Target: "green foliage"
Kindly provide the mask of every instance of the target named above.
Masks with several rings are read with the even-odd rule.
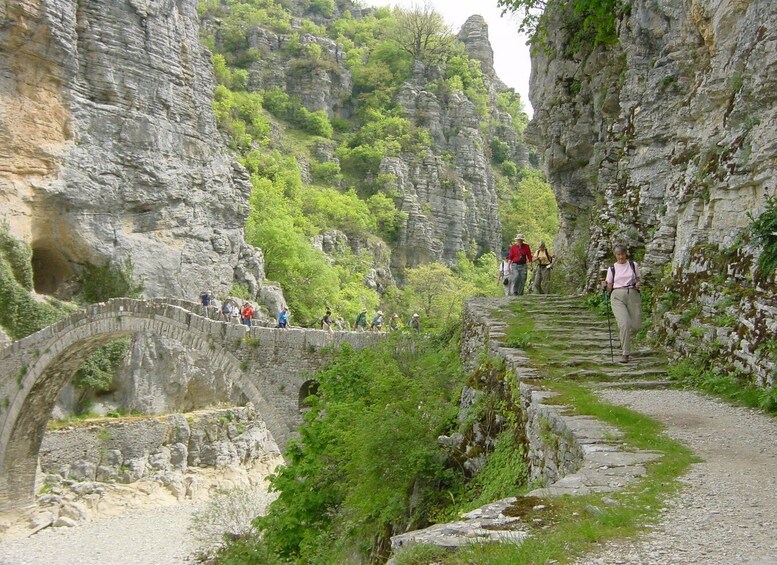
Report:
[[[565,26],[569,36],[567,53],[573,53],[582,48],[589,49],[599,45],[610,45],[618,42],[616,20],[627,7],[621,0],[571,0],[559,3],[549,3],[544,0],[497,0],[497,5],[505,11],[516,12],[521,16],[519,31],[532,36],[531,42],[547,48],[549,27],[551,20],[548,10],[558,10],[562,13]]]
[[[85,264],[79,276],[81,287],[81,294],[84,301],[88,303],[94,303],[103,302],[115,297],[140,298],[143,290],[143,282],[134,280],[132,260],[128,257],[124,262],[112,263],[108,260],[102,265]]]
[[[338,148],[337,155],[344,171],[356,177],[377,174],[381,160],[385,157],[396,156],[403,152],[420,153],[431,145],[431,136],[427,130],[414,126],[408,119],[380,110],[365,110],[362,127],[348,138],[345,143]]]
[[[312,162],[310,166],[311,175],[314,181],[329,185],[339,184],[342,179],[342,175],[340,173],[340,166],[337,161],[328,161],[323,163],[316,162]]]
[[[528,122],[528,115],[526,114],[524,106],[519,93],[512,90],[497,93],[497,107],[502,111],[509,113],[512,119],[512,125],[519,133],[523,133]]]
[[[421,61],[425,64],[438,64],[444,61],[454,42],[454,38],[442,15],[434,10],[429,3],[415,6],[408,10],[399,10],[395,11],[394,25],[388,31],[389,36],[400,48],[411,56],[413,60]]]
[[[773,196],[767,196],[765,210],[756,218],[750,213],[747,214],[751,222],[748,229],[752,235],[754,242],[762,247],[762,251],[758,261],[759,268],[763,275],[767,277],[772,275],[777,267],[777,197]]]
[[[310,10],[315,13],[319,14],[327,18],[332,17],[335,8],[335,4],[334,0],[310,0]]]
[[[378,546],[393,529],[404,529],[410,524],[425,524],[431,511],[450,500],[443,490],[457,480],[455,474],[444,466],[445,455],[436,439],[455,421],[457,392],[462,380],[455,343],[451,342],[439,353],[427,342],[417,341],[412,345],[394,342],[358,351],[345,346],[331,366],[316,375],[319,386],[317,394],[308,399],[310,409],[300,430],[300,440],[290,442],[286,453],[288,463],[271,478],[272,486],[280,494],[265,516],[255,522],[265,537],[249,550],[246,543],[239,548],[241,556],[250,553],[270,558],[266,563],[283,560],[307,563],[346,563],[345,554],[367,557],[370,546]],[[233,555],[231,547],[226,553],[226,559]]]
[[[501,168],[502,172],[505,176],[509,178],[513,178],[517,176],[518,172],[517,166],[514,162],[510,161],[504,161]]]
[[[327,138],[331,138],[334,131],[326,113],[322,111],[311,112],[304,107],[298,97],[290,96],[277,87],[263,92],[263,105],[273,115],[289,122],[310,134]]]
[[[80,391],[80,397],[77,406],[77,415],[88,411],[89,404],[86,400],[91,392],[102,392],[112,390],[114,377],[117,369],[129,352],[130,340],[125,338],[112,341],[98,349],[93,353],[89,355],[75,373],[72,380],[73,386]]]
[[[494,450],[489,456],[483,470],[476,475],[470,488],[479,494],[467,504],[468,508],[473,509],[497,500],[516,495],[526,486],[528,479],[528,469],[524,449],[515,436],[514,429],[507,429],[498,436]]]
[[[230,139],[230,146],[235,150],[249,149],[255,141],[261,141],[266,138],[270,130],[269,123],[262,109],[262,97],[259,93],[233,92],[223,84],[219,84],[214,91],[213,98],[213,106],[218,126],[227,133]]]
[[[491,142],[491,147],[492,159],[495,163],[500,164],[504,162],[509,159],[510,155],[510,149],[508,143],[502,141],[496,137],[494,137]]]
[[[502,221],[502,238],[505,243],[511,242],[517,233],[524,233],[534,252],[540,241],[544,241],[549,248],[559,228],[558,208],[555,197],[550,186],[545,180],[541,172],[533,169],[522,169],[518,175],[519,180],[515,190],[509,191],[503,186],[502,191],[504,195],[500,204],[500,217]]]
[[[0,224],[0,294],[3,302],[0,308],[0,325],[12,339],[20,339],[56,322],[69,313],[73,311],[73,307],[53,299],[45,298],[42,302],[33,298],[31,292],[33,284],[31,259],[32,253],[29,247],[9,234],[7,226]]]
[[[777,388],[772,386],[763,388],[754,386],[749,377],[734,370],[728,370],[714,363],[711,352],[707,351],[681,360],[673,364],[669,370],[669,377],[684,386],[704,390],[713,394],[743,405],[762,409],[769,412],[777,414]]]
[[[223,53],[228,64],[234,66],[246,66],[259,59],[259,53],[254,52],[249,48],[247,35],[250,28],[260,26],[281,33],[289,33],[291,29],[291,15],[280,2],[272,0],[201,0],[198,5],[198,12],[201,19],[220,23],[202,28],[204,33],[203,42],[213,50],[217,50]]]
[[[458,46],[453,55],[449,57],[445,68],[446,86],[453,91],[462,91],[475,105],[479,115],[485,118],[488,112],[488,91],[479,62],[469,58],[465,52],[462,46]]]

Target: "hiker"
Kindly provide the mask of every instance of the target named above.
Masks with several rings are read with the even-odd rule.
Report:
[[[331,310],[327,309],[325,314],[321,320],[322,328],[325,332],[326,330],[329,334],[333,333],[331,326],[332,325],[331,316]]]
[[[511,271],[513,279],[513,283],[511,293],[514,295],[523,295],[526,283],[527,277],[528,264],[532,262],[532,255],[529,246],[524,242],[525,238],[524,234],[518,233],[515,238],[514,243],[511,247],[509,253],[509,259],[511,263]]]
[[[399,331],[401,327],[401,322],[399,317],[397,313],[393,313],[390,320],[389,325],[390,330],[393,332],[394,331]]]
[[[284,306],[278,316],[278,328],[287,329],[288,325],[290,314],[287,308]]]
[[[509,296],[511,289],[511,272],[509,256],[509,251],[505,251],[503,255],[503,259],[501,262],[496,282],[502,286],[505,296]]]
[[[378,310],[370,325],[370,329],[374,331],[381,331],[382,327],[383,317],[383,312],[380,310]]]
[[[231,306],[229,300],[225,299],[221,305],[219,318],[225,321],[229,321],[231,313]]]
[[[415,332],[420,332],[419,314],[418,313],[414,313],[409,324],[411,330]]]
[[[534,291],[538,294],[548,294],[550,277],[550,270],[552,269],[555,258],[547,249],[544,241],[541,241],[534,257]]]
[[[252,321],[254,313],[254,309],[250,303],[245,302],[241,311],[241,322],[249,328],[252,326]]]
[[[201,303],[203,307],[207,309],[211,304],[212,300],[212,295],[210,290],[208,290],[203,294],[201,296]]]
[[[606,289],[610,294],[610,302],[613,313],[618,323],[622,353],[619,363],[628,363],[631,354],[630,345],[631,339],[641,327],[641,317],[640,272],[638,264],[628,258],[627,248],[623,245],[619,244],[614,246],[613,252],[617,261],[609,267],[604,285]]]
[[[363,332],[366,330],[367,324],[367,315],[366,317],[367,309],[363,308],[356,318],[355,323],[355,327],[356,331]]]
[[[233,303],[230,303],[230,317],[232,322],[236,323],[240,323],[240,311],[237,304]]]

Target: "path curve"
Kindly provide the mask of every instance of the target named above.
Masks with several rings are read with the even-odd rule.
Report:
[[[777,565],[777,420],[757,411],[728,405],[723,402],[688,391],[668,390],[610,390],[599,392],[604,399],[615,404],[624,405],[664,423],[670,436],[690,447],[703,461],[693,465],[687,475],[681,478],[684,487],[662,510],[662,519],[639,539],[607,544],[602,550],[577,561],[578,565],[675,565],[684,564],[707,565]]]

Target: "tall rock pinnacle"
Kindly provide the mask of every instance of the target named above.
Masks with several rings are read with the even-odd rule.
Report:
[[[493,50],[489,41],[488,30],[488,26],[484,18],[479,15],[473,15],[468,18],[459,31],[458,38],[465,45],[470,57],[481,62],[482,71],[490,77],[494,77],[495,75],[493,64],[494,62],[494,55]]]

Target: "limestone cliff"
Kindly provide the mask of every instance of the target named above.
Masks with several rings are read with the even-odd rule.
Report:
[[[491,126],[483,127],[483,117],[473,101],[461,92],[441,92],[433,86],[443,71],[437,67],[425,67],[417,61],[412,80],[404,84],[398,96],[398,102],[415,125],[428,128],[433,140],[431,150],[422,155],[404,155],[383,160],[380,171],[394,176],[400,199],[399,208],[408,215],[392,257],[392,266],[400,269],[431,261],[454,262],[458,251],[498,252],[502,244],[495,174],[489,148],[492,138],[497,137],[508,144],[510,159],[520,167],[527,165],[528,152],[521,135],[511,124],[511,116],[497,108],[496,94],[508,89],[496,76],[493,66],[493,52],[488,39],[488,27],[482,16],[474,15],[466,21],[458,36],[472,59],[480,62],[488,92],[488,106],[493,118]]]
[[[534,49],[531,99],[536,115],[526,134],[540,145],[544,166],[557,197],[563,218],[558,245],[587,265],[586,281],[591,288],[599,279],[613,241],[625,241],[643,263],[648,279],[679,296],[684,307],[694,307],[698,322],[734,364],[761,382],[773,382],[771,357],[758,349],[777,331],[774,278],[758,273],[753,260],[760,250],[741,237],[749,221],[748,212],[758,216],[767,206],[766,196],[776,194],[777,148],[774,126],[777,118],[777,13],[771,0],[637,0],[616,19],[617,43],[608,47],[589,48],[571,44],[569,15],[553,14],[545,48]],[[678,346],[686,347],[688,332],[669,311],[662,319],[670,341],[679,336]],[[678,304],[666,304],[665,309],[677,309]]]
[[[132,259],[135,275],[142,278],[147,296],[195,297],[209,286],[215,293],[225,293],[235,281],[247,284],[255,291],[264,277],[262,252],[245,244],[243,233],[251,188],[245,171],[226,154],[211,111],[211,94],[215,84],[208,51],[200,46],[194,0],[132,0],[117,3],[88,0],[74,2],[26,0],[0,3],[0,120],[0,208],[12,234],[32,244],[36,291],[54,294],[85,262]]]

